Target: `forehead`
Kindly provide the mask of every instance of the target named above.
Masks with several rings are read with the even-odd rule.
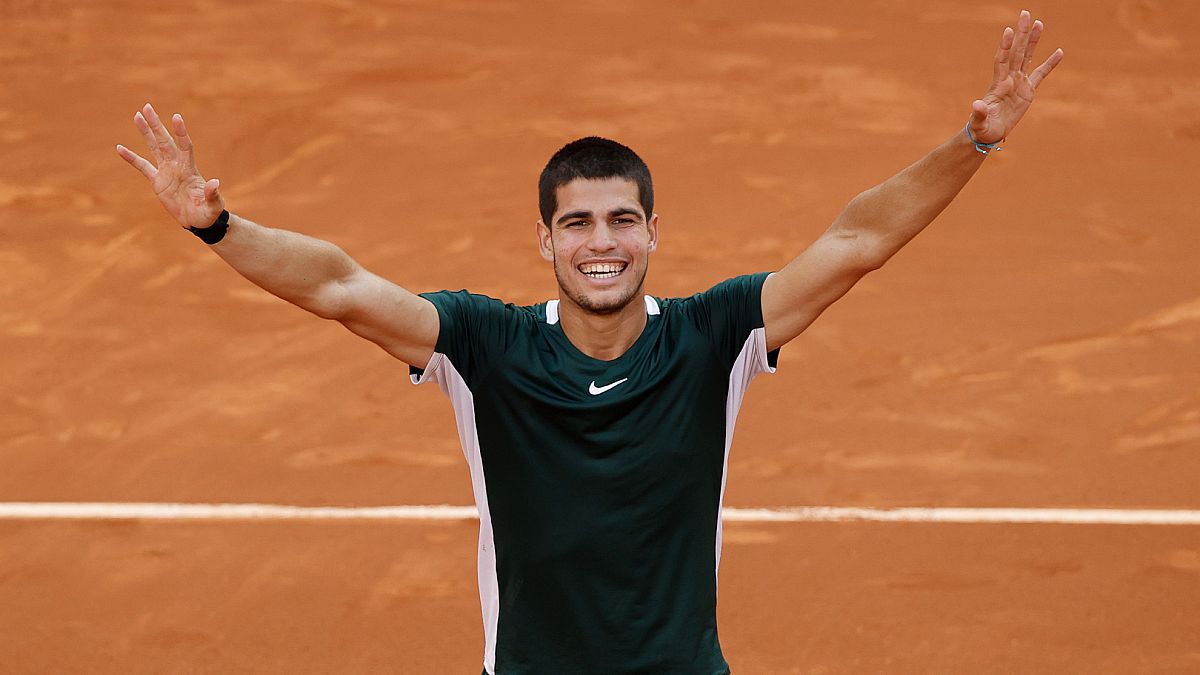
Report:
[[[639,200],[639,188],[634,181],[619,176],[600,179],[575,179],[558,187],[556,191],[557,206],[555,216],[569,211],[584,210],[596,213],[603,213],[614,208],[635,208],[640,213],[642,209]]]

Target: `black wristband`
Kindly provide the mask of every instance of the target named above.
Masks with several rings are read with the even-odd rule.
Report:
[[[215,244],[222,240],[228,229],[229,211],[223,210],[212,225],[206,228],[187,227],[187,229],[209,245]]]

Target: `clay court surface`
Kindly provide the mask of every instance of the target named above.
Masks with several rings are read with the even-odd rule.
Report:
[[[255,220],[332,240],[374,271],[416,291],[464,288],[524,304],[554,296],[553,273],[535,252],[536,172],[566,140],[593,133],[618,138],[640,151],[654,171],[663,234],[646,289],[659,297],[689,294],[735,274],[779,268],[822,232],[845,203],[959,130],[990,79],[995,40],[1021,7],[951,1],[838,3],[238,2],[1,2],[0,96],[0,502],[160,502],[364,506],[472,503],[449,403],[435,387],[412,387],[405,367],[378,348],[253,288],[168,218],[141,178],[112,152],[116,142],[142,149],[131,115],[145,102],[186,116],[205,176],[220,178],[231,210]],[[728,507],[907,506],[1200,509],[1200,112],[1200,7],[1184,2],[1068,1],[1030,7],[1048,25],[1041,56],[1061,45],[1067,55],[1010,141],[931,228],[783,350],[779,373],[756,380],[740,416],[725,502]],[[475,572],[476,521],[198,521],[0,519],[0,673],[478,673],[483,645]],[[721,641],[735,673],[1200,672],[1200,526],[1021,524],[738,522],[727,524],[720,590]]]

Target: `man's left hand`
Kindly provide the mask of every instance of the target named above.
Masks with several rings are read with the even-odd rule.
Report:
[[[1010,27],[1005,27],[994,63],[994,80],[986,94],[980,99],[973,101],[969,127],[976,141],[983,143],[996,143],[1006,138],[1031,105],[1037,88],[1063,58],[1063,51],[1059,48],[1035,69],[1030,70],[1034,51],[1043,31],[1041,20],[1034,21],[1027,10],[1021,10],[1015,31]]]

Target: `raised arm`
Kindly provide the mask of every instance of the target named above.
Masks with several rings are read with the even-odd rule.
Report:
[[[242,275],[267,291],[321,317],[338,321],[355,333],[375,343],[395,357],[416,366],[425,366],[433,352],[440,328],[436,310],[430,302],[364,269],[335,244],[285,230],[265,227],[233,214],[228,216],[228,231],[210,248]],[[118,144],[117,153],[149,180],[162,206],[185,228],[208,229],[225,209],[218,179],[204,180],[196,166],[193,145],[181,115],[175,114],[171,121],[173,132],[169,133],[149,103],[133,119],[149,148],[154,163]]]
[[[762,302],[768,349],[776,349],[797,336],[867,273],[880,267],[942,212],[982,164],[991,148],[1006,138],[1031,105],[1036,88],[1062,59],[1062,50],[1056,50],[1038,68],[1030,70],[1033,53],[1043,29],[1042,21],[1033,21],[1028,11],[1021,11],[1015,32],[1010,26],[1005,28],[995,57],[993,82],[984,97],[973,102],[968,124],[920,160],[884,182],[855,196],[821,237],[764,284]]]

